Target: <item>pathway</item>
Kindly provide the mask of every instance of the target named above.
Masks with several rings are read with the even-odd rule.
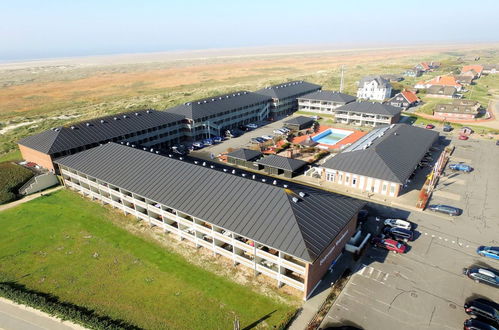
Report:
[[[67,330],[76,329],[81,330],[86,329],[83,327],[68,321],[63,321],[50,315],[30,307],[23,305],[17,304],[9,300],[0,297],[0,329],[11,330],[9,329],[16,330],[20,329],[27,330],[39,330],[43,329],[58,330]]]
[[[0,212],[11,208],[26,202],[30,201],[39,197],[45,194],[48,194],[59,190],[63,188],[63,186],[58,186],[54,188],[52,188],[47,190],[32,194],[15,201],[2,205],[0,205]]]

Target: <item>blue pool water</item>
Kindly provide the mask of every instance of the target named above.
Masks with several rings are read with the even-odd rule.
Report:
[[[353,133],[352,131],[348,131],[339,129],[332,129],[332,128],[324,131],[317,135],[312,137],[312,140],[318,143],[329,145],[334,145],[345,138],[346,137]]]

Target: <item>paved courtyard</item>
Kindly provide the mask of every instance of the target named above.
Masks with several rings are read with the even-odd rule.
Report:
[[[476,169],[470,173],[455,173],[446,169],[446,175],[440,182],[430,203],[443,203],[463,208],[463,215],[453,218],[427,211],[423,212],[405,211],[376,204],[369,204],[373,210],[384,217],[404,217],[417,224],[418,238],[409,244],[410,248],[407,254],[399,255],[375,248],[370,248],[361,260],[357,269],[324,320],[323,326],[346,324],[356,325],[365,329],[459,329],[467,317],[462,306],[465,300],[471,297],[486,297],[499,302],[499,289],[474,282],[461,274],[463,268],[477,263],[499,269],[499,262],[488,258],[480,257],[474,252],[479,245],[499,245],[499,203],[497,202],[499,177],[497,166],[499,162],[499,149],[492,140],[467,141],[453,140],[456,150],[450,162],[464,161]]]

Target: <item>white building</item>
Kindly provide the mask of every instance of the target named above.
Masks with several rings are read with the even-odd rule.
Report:
[[[369,76],[362,79],[359,83],[357,94],[357,98],[367,100],[375,100],[382,101],[386,99],[391,97],[392,87],[389,81],[385,79],[380,76]]]

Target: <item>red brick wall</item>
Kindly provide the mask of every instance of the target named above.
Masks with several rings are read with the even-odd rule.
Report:
[[[307,264],[306,271],[306,275],[304,298],[307,297],[319,282],[327,271],[333,260],[335,260],[342,251],[345,245],[354,233],[357,223],[357,215],[355,215],[347,225],[337,236],[333,241],[316,260],[311,264]],[[338,241],[342,236],[343,238],[340,243]]]
[[[22,145],[18,145],[19,148],[22,156],[24,160],[35,163],[49,170],[55,170],[54,165],[52,161],[51,156],[27,147]]]

